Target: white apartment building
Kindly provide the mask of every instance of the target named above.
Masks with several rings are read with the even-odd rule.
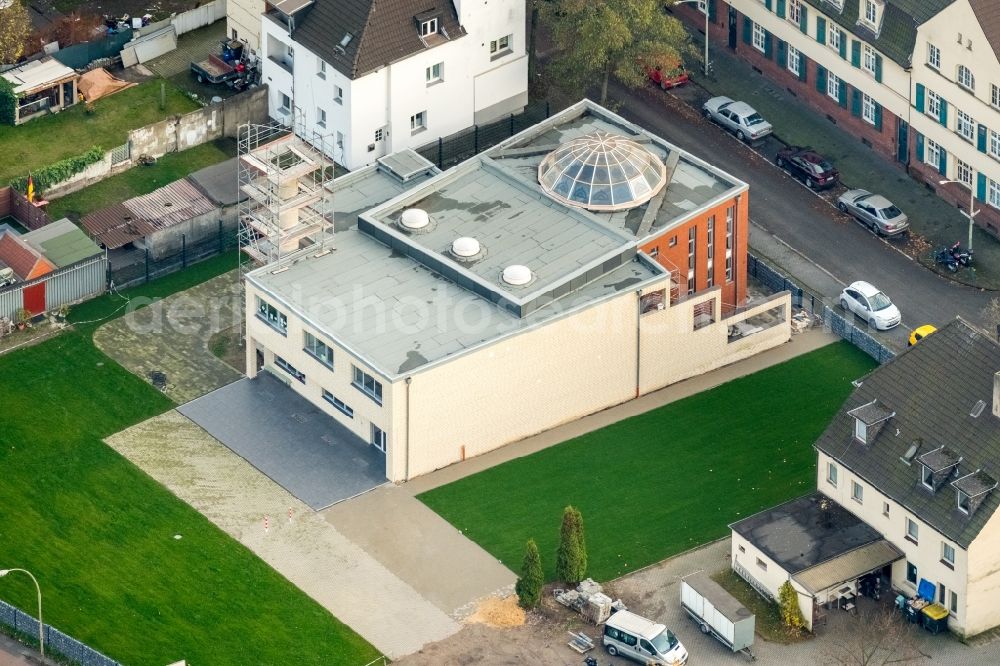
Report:
[[[418,147],[459,131],[522,110],[527,102],[527,59],[525,37],[525,3],[512,0],[478,3],[467,0],[434,0],[419,6],[405,0],[366,0],[359,2],[286,0],[270,6],[261,18],[260,46],[263,80],[270,89],[269,109],[272,117],[295,127],[303,137],[322,136],[332,159],[350,169],[374,163],[381,156],[408,148]]]

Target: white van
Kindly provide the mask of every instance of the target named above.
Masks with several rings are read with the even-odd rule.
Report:
[[[611,656],[620,655],[645,664],[653,664],[657,666],[679,666],[685,664],[688,658],[687,651],[677,638],[662,624],[657,623],[625,610],[613,614],[606,622],[603,637],[603,645]]]

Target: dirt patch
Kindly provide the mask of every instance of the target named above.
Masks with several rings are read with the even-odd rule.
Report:
[[[490,597],[480,602],[474,613],[467,618],[466,622],[472,624],[483,624],[495,628],[507,628],[520,626],[526,623],[526,612],[519,606],[517,595],[512,595],[505,598]]]
[[[245,347],[245,342],[242,336],[242,326],[234,326],[210,336],[208,347],[212,354],[241,373],[245,373],[246,364]]]

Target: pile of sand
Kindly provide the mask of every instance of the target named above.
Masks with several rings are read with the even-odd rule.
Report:
[[[512,595],[505,598],[489,597],[480,602],[477,606],[475,612],[465,620],[469,623],[478,623],[497,628],[504,628],[520,626],[525,623],[525,611],[518,606],[518,599],[516,595]]]

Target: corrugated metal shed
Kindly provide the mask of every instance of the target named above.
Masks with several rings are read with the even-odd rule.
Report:
[[[134,214],[123,204],[116,204],[110,207],[99,210],[84,217],[81,223],[94,239],[108,249],[117,249],[142,238],[155,230],[151,224],[142,219],[135,219]]]
[[[149,194],[127,200],[123,204],[136,218],[146,221],[157,231],[215,210],[215,204],[210,200],[187,179],[181,179],[156,190]]]
[[[810,592],[814,594],[851,580],[855,579],[903,557],[903,553],[891,543],[883,539],[855,549],[837,557],[795,574],[792,578]]]
[[[75,71],[52,58],[46,58],[38,61],[34,61],[20,67],[5,72],[1,75],[14,85],[14,93],[18,95],[28,94],[39,89],[51,87],[64,80],[75,78],[77,75]]]

